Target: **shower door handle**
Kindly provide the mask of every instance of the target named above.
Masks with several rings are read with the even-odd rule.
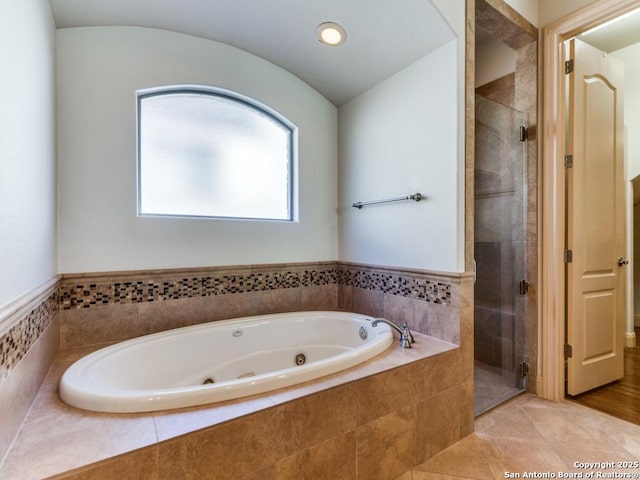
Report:
[[[618,257],[617,262],[618,266],[620,266],[621,267],[626,265],[629,264],[629,260],[627,260],[622,257]]]

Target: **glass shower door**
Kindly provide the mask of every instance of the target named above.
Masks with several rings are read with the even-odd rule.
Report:
[[[524,374],[525,322],[525,307],[526,283],[520,283],[526,279],[526,208],[527,204],[526,161],[526,141],[522,137],[521,127],[526,125],[526,114],[476,94],[475,187],[475,250],[476,276],[474,299],[475,405],[474,410],[476,416],[521,392],[526,387]]]

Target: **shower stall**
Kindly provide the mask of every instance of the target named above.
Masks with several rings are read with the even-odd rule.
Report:
[[[526,163],[526,114],[482,96],[476,95],[475,169],[474,173],[475,195],[475,225],[474,229],[475,281],[474,298],[475,404],[474,413],[478,415],[501,403],[524,390],[528,366],[525,362],[525,298],[528,286],[526,280],[527,174]]]

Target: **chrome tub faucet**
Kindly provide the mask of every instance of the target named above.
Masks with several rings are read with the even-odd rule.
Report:
[[[407,322],[403,323],[402,327],[398,326],[395,322],[382,318],[376,318],[371,321],[371,326],[376,327],[380,323],[384,323],[388,325],[397,331],[400,335],[400,344],[401,348],[412,348],[411,344],[416,342],[411,332],[406,323]]]

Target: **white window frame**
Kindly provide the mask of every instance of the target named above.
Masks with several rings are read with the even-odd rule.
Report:
[[[175,85],[144,89],[136,91],[136,162],[137,184],[137,213],[139,217],[219,219],[282,222],[298,222],[297,191],[298,128],[284,116],[272,108],[257,100],[234,91],[218,87],[195,85]],[[141,103],[143,99],[156,96],[176,94],[191,93],[224,98],[253,109],[275,120],[289,131],[288,174],[288,218],[277,218],[234,216],[225,216],[177,214],[142,213],[141,208],[142,180],[141,157],[141,114],[142,108]]]

